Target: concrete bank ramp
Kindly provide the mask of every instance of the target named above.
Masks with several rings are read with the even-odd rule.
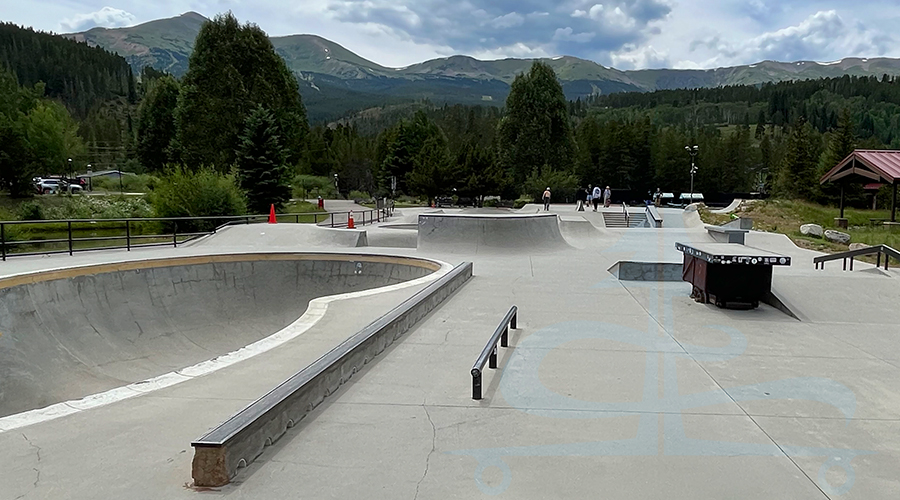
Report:
[[[573,246],[580,249],[587,248],[599,241],[602,236],[608,233],[599,229],[583,216],[577,215],[559,215],[559,222],[560,232],[568,243]]]
[[[109,264],[23,275],[0,279],[0,417],[79,398],[150,379],[234,351],[269,336],[297,320],[306,311],[309,301],[318,297],[377,288],[426,276],[440,268],[440,264],[427,260],[396,257],[329,254],[248,254],[200,256]]]
[[[743,199],[734,199],[729,205],[721,209],[710,210],[711,213],[718,214],[729,214],[737,210],[743,202]]]
[[[280,223],[282,224],[259,224],[237,225],[226,227],[215,234],[201,239],[190,245],[204,247],[251,248],[258,250],[273,248],[334,247],[362,247],[368,245],[366,230],[358,230],[329,228],[308,224]]]
[[[772,288],[773,292],[800,320],[815,323],[847,323],[847,335],[866,335],[865,324],[900,325],[900,283],[895,275],[878,274],[861,270],[836,274],[828,273],[805,275],[774,274]],[[840,261],[828,263],[840,267]]]
[[[475,254],[482,253],[500,253],[514,251],[547,253],[573,248],[566,243],[561,233],[557,216],[553,214],[518,214],[504,213],[488,214],[474,213],[472,214],[420,214],[418,221],[417,247],[422,250],[453,253]]]

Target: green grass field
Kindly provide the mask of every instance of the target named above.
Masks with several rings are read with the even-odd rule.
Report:
[[[826,229],[835,229],[851,234],[851,243],[862,243],[870,245],[884,244],[896,249],[900,247],[900,229],[889,229],[869,219],[890,219],[890,210],[869,210],[846,208],[844,215],[848,220],[849,229],[836,229],[834,219],[840,215],[840,209],[802,201],[780,200],[766,200],[746,204],[735,215],[753,218],[755,230],[781,233],[790,237],[798,246],[824,252],[833,253],[847,251],[847,246],[829,242],[827,240],[801,235],[799,226],[809,223],[819,224]],[[732,216],[713,214],[706,210],[701,210],[701,217],[706,223],[719,225],[730,221]]]

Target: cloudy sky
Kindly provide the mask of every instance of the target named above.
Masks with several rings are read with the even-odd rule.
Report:
[[[141,1],[85,0],[0,0],[1,19],[54,32],[81,31],[95,26],[120,27],[194,11],[209,17],[230,9],[239,19],[255,22],[271,35],[310,33],[326,37],[367,58],[387,66],[403,66],[435,57],[464,54],[483,59],[572,55],[622,69],[671,67],[684,68],[709,68],[752,63],[768,59],[784,61],[813,60],[824,62],[849,57],[900,57],[900,3],[896,0],[453,0],[301,0],[293,2],[270,0],[171,0]]]

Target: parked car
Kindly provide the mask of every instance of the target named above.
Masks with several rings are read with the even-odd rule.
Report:
[[[35,184],[36,189],[39,194],[55,194],[63,190],[73,194],[83,192],[83,187],[78,184],[70,184],[63,180],[59,179],[47,179],[39,178]]]

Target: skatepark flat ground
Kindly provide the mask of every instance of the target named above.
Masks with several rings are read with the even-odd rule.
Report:
[[[841,272],[838,262],[815,272],[810,252],[793,247],[781,236],[750,233],[747,245],[792,256],[793,266],[775,269],[775,290],[800,314],[802,322],[766,305],[750,311],[725,310],[691,301],[689,283],[620,282],[606,271],[617,261],[680,262],[674,242],[710,242],[705,230],[675,211],[663,210],[668,229],[605,229],[600,214],[557,205],[554,213],[586,219],[597,232],[578,231],[577,241],[555,252],[532,252],[520,248],[504,253],[464,255],[432,249],[360,247],[341,251],[426,257],[453,264],[473,260],[475,277],[250,465],[228,486],[200,492],[190,488],[190,442],[416,291],[416,287],[333,303],[309,331],[278,348],[206,376],[131,399],[0,434],[0,500],[23,498],[83,499],[219,497],[281,499],[308,498],[478,498],[857,499],[894,498],[900,489],[900,351],[897,272],[880,272],[861,262],[855,272]],[[196,246],[176,249],[19,259],[3,263],[3,274],[120,259],[192,255],[247,250]],[[510,333],[510,348],[500,348],[499,370],[485,370],[484,400],[472,401],[470,367],[509,306],[519,306],[518,328]]]

